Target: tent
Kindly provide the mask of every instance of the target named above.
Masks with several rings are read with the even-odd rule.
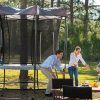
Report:
[[[37,51],[38,51],[38,48],[37,48],[37,42],[38,42],[37,35],[38,34],[38,20],[44,20],[44,19],[61,19],[62,17],[65,17],[65,26],[66,26],[66,18],[69,16],[69,11],[67,9],[64,8],[61,8],[61,7],[55,7],[55,8],[41,8],[39,6],[35,5],[35,6],[32,6],[24,9],[12,8],[12,7],[0,6],[0,24],[1,24],[1,30],[0,31],[1,31],[2,35],[1,36],[2,36],[2,47],[3,47],[3,60],[5,64],[5,59],[4,59],[6,56],[5,56],[5,45],[6,43],[5,43],[6,41],[5,41],[5,35],[4,34],[6,33],[4,32],[4,27],[5,25],[3,25],[3,22],[5,20],[7,21],[7,20],[15,20],[18,19],[18,20],[24,20],[24,19],[27,19],[27,20],[33,20],[34,21],[34,28],[33,29],[34,29],[34,50],[32,49],[32,51],[34,51],[34,52],[32,52],[32,54],[34,53],[34,57],[33,57],[33,55],[31,55],[32,56],[32,64],[34,64],[34,89],[35,89],[35,84],[36,82],[35,82],[35,78],[36,76],[35,76],[35,73],[36,73],[36,65],[39,62],[37,61],[37,55],[38,55],[38,52]],[[67,49],[67,40],[66,39],[67,39],[67,28],[65,27],[65,48],[64,49],[65,49],[65,56],[66,56],[66,49]],[[9,40],[8,41],[9,41],[8,45],[9,44],[9,47],[8,48],[10,48],[10,34],[8,36],[9,37]],[[54,52],[54,35],[53,35],[53,52]],[[41,50],[41,44],[39,49]],[[35,58],[35,59],[33,59],[33,58]],[[10,30],[8,29],[8,30]],[[10,52],[9,53],[10,54]],[[7,24],[8,25],[8,24]],[[41,42],[41,41],[40,41]],[[33,61],[34,60],[34,61]]]

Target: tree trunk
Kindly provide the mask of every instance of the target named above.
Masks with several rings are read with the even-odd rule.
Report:
[[[41,1],[42,5],[41,3],[42,8],[44,8],[44,0]]]
[[[21,20],[20,25],[20,29],[21,35],[20,39],[21,37],[20,42],[21,40],[20,51],[20,63],[23,64],[27,64],[28,56],[28,52],[27,48],[28,50],[27,41],[28,37],[27,39],[28,36],[27,31],[27,20]],[[28,80],[28,70],[22,70],[20,71],[20,75],[19,79],[20,77],[20,82],[22,82],[20,85],[20,89],[27,89],[28,82],[27,84]],[[21,0],[21,8],[26,8],[27,0]],[[23,15],[22,14],[21,18],[25,18],[27,16]],[[27,83],[22,83],[25,82]]]
[[[88,29],[88,7],[89,9],[88,4],[89,0],[85,0],[85,11],[84,24],[84,38],[86,36]]]
[[[71,13],[70,18],[71,26],[73,26],[73,0],[71,0],[70,3],[70,11]]]
[[[51,7],[53,7],[53,4],[54,0],[51,0]]]
[[[73,12],[74,14],[73,9],[73,0],[70,0],[70,13],[71,11],[70,18],[71,28],[71,32],[73,35]]]
[[[60,0],[57,0],[57,7],[60,7]]]

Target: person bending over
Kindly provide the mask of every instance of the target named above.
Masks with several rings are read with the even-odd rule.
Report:
[[[62,75],[64,75],[63,70],[62,66],[61,68],[61,64],[60,60],[63,58],[64,54],[63,50],[57,50],[55,54],[51,55],[40,65],[41,67],[41,72],[47,77],[49,81],[48,82],[47,88],[45,92],[46,97],[47,96],[51,95],[52,83],[52,79],[55,78],[56,78],[56,76],[53,71],[52,69],[54,68],[61,71]]]

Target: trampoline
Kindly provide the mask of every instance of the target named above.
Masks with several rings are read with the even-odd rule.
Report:
[[[5,83],[5,70],[10,68],[11,69],[18,68],[16,69],[25,70],[34,69],[34,90],[35,88],[35,84],[37,84],[37,83],[35,79],[39,77],[37,76],[38,77],[35,76],[38,71],[37,65],[39,65],[42,61],[44,59],[49,55],[59,48],[58,45],[58,40],[59,30],[60,24],[62,17],[65,18],[65,34],[64,32],[65,38],[64,50],[65,52],[65,57],[66,59],[67,41],[67,32],[66,19],[69,15],[69,11],[67,9],[59,7],[53,8],[40,8],[40,7],[36,5],[23,9],[18,9],[10,7],[4,6],[0,6],[0,47],[2,47],[3,51],[2,53],[3,57],[3,62],[1,66],[0,64],[0,69],[4,69],[4,85]],[[26,66],[27,64],[27,68],[22,66]],[[27,28],[27,29],[24,28],[28,27]],[[22,24],[25,23],[24,25]],[[24,29],[24,33],[23,31]]]

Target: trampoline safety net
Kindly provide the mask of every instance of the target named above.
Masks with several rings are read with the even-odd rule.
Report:
[[[55,51],[57,48],[58,36],[60,23],[60,19],[52,19],[38,20],[37,25],[37,33],[35,38],[35,22],[34,20],[20,19],[22,20],[11,20],[3,19],[2,21],[4,33],[1,30],[1,26],[0,29],[0,45],[2,48],[2,34],[4,34],[4,63],[23,64],[30,63],[34,63],[35,60],[38,64],[39,63],[45,58]],[[35,40],[36,38],[36,51],[34,54],[35,48]]]

